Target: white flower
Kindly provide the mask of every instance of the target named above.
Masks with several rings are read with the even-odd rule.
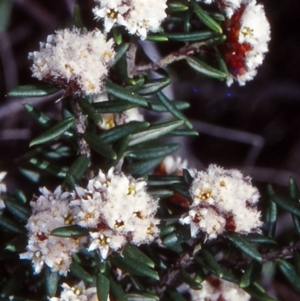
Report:
[[[201,231],[204,233],[207,239],[213,239],[225,231],[232,231],[244,234],[252,232],[259,232],[262,225],[260,218],[261,213],[257,210],[256,205],[259,198],[259,193],[257,189],[251,185],[251,179],[242,175],[238,170],[226,170],[215,165],[210,165],[206,172],[202,171],[196,173],[195,177],[190,189],[190,193],[193,200],[188,213],[183,215],[179,221],[183,224],[190,224],[191,230],[191,236],[194,237]]]
[[[115,24],[124,26],[130,34],[136,34],[142,38],[140,39],[145,39],[147,35],[147,32],[158,32],[161,23],[166,16],[165,10],[167,7],[166,0],[157,1],[137,0],[94,0],[97,4],[93,11],[96,19],[104,19],[104,27],[106,32],[109,32]]]
[[[98,301],[96,287],[85,288],[85,285],[83,281],[82,281],[77,284],[77,285],[70,287],[68,284],[64,283],[61,285],[63,289],[61,293],[59,298],[55,297],[50,298],[49,300],[52,301]]]
[[[257,72],[257,67],[262,64],[265,55],[268,50],[268,44],[270,40],[270,26],[265,14],[263,6],[256,3],[256,0],[243,0],[240,7],[235,11],[231,18],[228,21],[227,19],[225,33],[228,39],[222,44],[221,48],[230,73],[226,83],[230,86],[235,79],[240,85],[244,85],[246,81],[252,80]]]
[[[74,216],[76,222],[83,227],[90,229],[90,239],[89,250],[99,250],[101,257],[105,259],[111,251],[119,251],[128,242],[138,245],[152,242],[158,235],[158,230],[157,225],[159,221],[155,217],[158,205],[158,200],[151,197],[146,191],[146,182],[140,179],[135,179],[122,173],[116,173],[112,167],[106,175],[100,170],[98,176],[88,182],[87,189],[77,188],[78,198],[70,202],[75,213]]]
[[[81,246],[85,242],[86,238],[80,238],[76,239],[72,238],[62,238],[49,235],[53,229],[68,225],[73,224],[73,214],[69,206],[69,202],[68,198],[73,196],[69,193],[62,193],[61,189],[59,186],[53,193],[45,188],[40,189],[42,195],[31,201],[31,206],[33,212],[26,226],[28,230],[29,239],[27,247],[27,252],[20,254],[21,259],[31,259],[35,273],[40,273],[45,263],[52,271],[56,271],[66,276],[72,261],[72,254],[78,251]]]
[[[79,29],[74,28],[72,29],[57,30],[55,34],[48,36],[46,43],[40,43],[40,50],[29,54],[29,59],[33,59],[33,65],[31,69],[35,78],[60,85],[67,86],[73,93],[82,92],[86,94],[95,94],[103,91],[103,80],[107,77],[109,64],[112,60],[115,54],[113,48],[113,40],[106,41],[105,36],[98,30],[86,33],[82,33]]]
[[[249,301],[251,298],[251,296],[240,288],[237,284],[220,279],[214,276],[209,276],[206,280],[201,283],[203,289],[199,290],[194,290],[190,289],[189,291],[191,295],[191,300],[194,301],[220,301],[218,300],[227,301]]]
[[[7,173],[5,172],[0,172],[0,210],[5,208],[5,204],[1,196],[2,193],[6,193],[7,187],[6,189],[6,184],[2,182],[5,177]]]

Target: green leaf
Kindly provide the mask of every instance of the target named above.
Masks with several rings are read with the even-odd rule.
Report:
[[[295,251],[293,258],[293,262],[295,269],[296,272],[298,277],[300,277],[300,253],[298,250],[296,253]]]
[[[54,126],[50,129],[40,136],[31,141],[30,146],[31,147],[35,145],[41,144],[55,139],[62,135],[64,133],[74,125],[76,120],[75,119],[74,117],[70,117],[66,119],[59,122]]]
[[[216,53],[218,61],[218,63],[220,70],[224,72],[228,78],[229,75],[229,72],[227,66],[227,65],[221,53],[217,47],[214,48],[214,49]]]
[[[223,14],[214,12],[208,12],[208,13],[214,20],[222,22],[225,21],[225,16]]]
[[[47,265],[45,268],[45,282],[47,295],[48,297],[52,297],[55,296],[57,289],[58,284],[60,277],[61,276],[57,273],[59,272],[52,272],[50,268]]]
[[[199,290],[203,288],[202,287],[201,283],[198,282],[194,280],[186,270],[182,268],[180,271],[180,275],[184,282],[188,284],[190,287],[191,288],[195,290]]]
[[[142,265],[144,264],[151,268],[154,268],[155,266],[154,262],[147,256],[135,246],[129,243],[127,243],[122,253],[122,256],[123,254],[125,260],[130,260],[135,261]]]
[[[43,83],[41,84],[40,84],[20,86],[11,90],[7,95],[10,97],[27,98],[41,97],[50,95],[55,93],[61,90],[63,88],[54,85]]]
[[[24,106],[27,112],[40,124],[45,127],[47,127],[52,126],[56,124],[56,121],[43,113],[32,106],[33,105],[28,104],[24,104]]]
[[[89,163],[89,159],[85,156],[82,155],[81,157],[80,155],[70,167],[66,175],[66,177],[64,183],[67,184],[71,185],[73,188],[77,181],[81,179],[88,167]]]
[[[129,43],[121,43],[123,44],[119,45],[116,51],[116,55],[115,55],[113,60],[109,66],[109,68],[110,68],[116,64],[123,56],[127,51],[129,47]]]
[[[126,111],[130,109],[138,106],[137,104],[129,103],[125,101],[121,100],[109,100],[111,101],[106,101],[94,103],[92,104],[94,108],[95,108],[97,112],[102,114],[107,113],[120,113]]]
[[[131,174],[140,175],[146,174],[152,170],[163,161],[164,157],[160,157],[155,159],[143,161],[137,163],[132,166],[129,171]]]
[[[132,134],[132,139],[129,144],[129,146],[137,145],[137,144],[153,140],[163,136],[171,132],[175,129],[182,125],[185,122],[182,120],[175,120],[177,121],[166,122],[151,126],[146,130],[133,135]]]
[[[143,95],[147,95],[155,93],[159,91],[160,91],[171,83],[171,79],[167,77],[163,78],[161,78],[152,80],[152,82],[147,83],[143,85],[142,86],[138,91],[139,94]]]
[[[0,3],[0,33],[5,31],[9,25],[10,18],[13,4],[13,1],[11,0],[1,0]]]
[[[244,289],[247,293],[251,295],[256,301],[276,301],[276,300],[272,298],[265,293],[259,290],[253,285],[251,285],[251,286]]]
[[[165,33],[165,34],[169,39],[170,40],[182,41],[185,42],[200,41],[208,39],[217,37],[221,37],[221,35],[215,32],[209,31],[199,31],[201,32],[196,32],[178,33],[172,33],[174,34]]]
[[[27,237],[22,236],[18,236],[11,241],[5,244],[5,250],[7,250],[11,252],[21,253],[26,251],[26,248],[28,241]]]
[[[128,157],[133,158],[137,160],[141,160],[154,159],[158,157],[163,157],[168,155],[174,152],[180,148],[182,146],[179,144],[169,144],[167,145],[159,146],[155,146],[136,148],[131,148],[127,150],[126,155]]]
[[[108,81],[106,85],[106,91],[118,99],[124,100],[141,106],[148,106],[147,102],[144,98],[139,95],[124,88],[118,85]]]
[[[151,123],[145,122],[136,121],[132,121],[130,122],[125,124],[119,125],[107,130],[101,134],[100,135],[100,139],[105,143],[110,143],[115,141],[121,138],[123,138],[129,135],[140,132],[140,131],[145,129],[149,127]]]
[[[264,227],[269,237],[274,237],[276,228],[277,216],[277,206],[272,200],[272,196],[276,195],[271,185],[268,185],[267,187],[267,191],[268,197],[266,211],[265,209]]]
[[[245,237],[235,233],[227,233],[227,236],[232,243],[245,254],[252,258],[253,259],[259,262],[262,262],[262,258],[261,254],[257,251]]]
[[[30,209],[28,207],[21,203],[20,202],[8,197],[7,197],[3,200],[5,200],[5,204],[7,209],[16,217],[25,222],[27,222],[29,217],[30,217],[31,213]]]
[[[33,159],[30,159],[30,163],[42,170],[44,170],[51,174],[60,178],[65,178],[67,173],[67,167],[60,167],[48,161],[44,160],[39,160],[35,158],[31,158]]]
[[[199,136],[199,133],[197,131],[186,129],[177,129],[179,130],[175,130],[168,134],[168,135],[173,136]]]
[[[183,178],[179,176],[161,176],[149,175],[147,183],[148,186],[166,186],[170,185],[183,183]]]
[[[116,300],[121,301],[128,301],[127,297],[124,292],[121,286],[122,285],[117,284],[112,278],[111,276],[110,278],[110,292]]]
[[[103,140],[99,138],[99,136],[93,133],[87,132],[83,135],[83,136],[86,141],[92,149],[101,155],[110,159],[116,159],[117,157],[116,153],[113,150],[110,146],[106,144]]]
[[[86,228],[83,228],[77,225],[69,225],[71,226],[66,226],[55,228],[55,229],[51,231],[51,235],[59,237],[74,238],[85,236],[87,236],[89,232]]]
[[[29,180],[35,183],[37,183],[38,182],[40,178],[40,174],[39,173],[28,169],[23,169],[25,168],[18,167],[19,172],[25,177]]]
[[[159,101],[154,99],[150,99],[148,100],[151,110],[158,112],[166,112],[168,111],[164,105],[162,105],[161,101]],[[190,107],[190,105],[188,102],[179,100],[175,100],[171,102],[176,108],[178,110],[182,110],[186,109]]]
[[[277,244],[276,240],[273,239],[269,237],[259,234],[249,234],[247,235],[247,239],[250,243],[261,244]]]
[[[284,259],[276,259],[276,262],[280,270],[293,287],[293,288],[299,292],[300,292],[300,277],[298,277],[298,276],[295,269],[293,265],[286,260]]]
[[[128,258],[125,261],[125,258],[124,258],[118,254],[114,254],[112,257],[112,263],[119,268],[124,271],[127,272],[132,275],[143,276],[144,276],[157,280],[159,280],[159,276],[157,272],[155,270],[151,269],[145,264],[138,262],[135,261]]]
[[[172,103],[162,92],[158,92],[157,94],[158,98],[161,102],[172,115],[177,118],[181,120],[184,120],[184,122],[188,128],[192,129],[193,126],[192,125],[190,121],[178,110],[177,109]]]
[[[13,221],[6,217],[2,215],[0,215],[0,227],[5,229],[11,232],[12,232],[20,234],[24,234],[25,230],[22,226],[19,225]]]
[[[195,0],[192,0],[191,3],[192,9],[193,7],[194,12],[200,21],[208,27],[213,30],[219,33],[222,33],[222,29],[220,25],[205,11],[199,6]]]
[[[159,301],[159,297],[151,294],[141,293],[128,293],[127,296],[127,300],[130,301]]]
[[[73,12],[73,18],[75,27],[80,28],[84,28],[83,22],[81,17],[81,13],[80,6],[77,4],[75,4]]]
[[[292,199],[295,200],[296,203],[299,203],[299,190],[296,181],[292,178],[290,178],[289,183],[289,194]],[[300,219],[298,216],[292,215],[293,220],[296,232],[299,237],[300,235]]]
[[[96,284],[97,290],[97,296],[99,301],[107,301],[108,299],[110,284],[110,280],[103,275],[104,274],[98,273]]]
[[[165,226],[161,226],[160,232],[160,236],[162,237],[172,233],[175,231],[175,227],[174,226],[166,225]]]
[[[70,266],[70,272],[75,276],[81,280],[82,280],[88,283],[92,283],[93,281],[93,277],[81,266],[77,263],[76,262],[72,262],[72,264]]]
[[[168,38],[163,34],[149,34],[146,39],[149,41],[158,42],[164,42],[168,41]]]
[[[147,192],[152,196],[152,197],[162,199],[162,198],[166,198],[170,197],[175,194],[174,193],[172,190],[166,189],[152,189]]]
[[[226,73],[211,66],[207,64],[203,61],[197,58],[192,56],[189,56],[185,58],[190,67],[192,68],[199,73],[206,76],[211,78],[215,78],[221,80],[223,80],[227,78],[227,74]]]
[[[186,301],[186,299],[175,289],[171,287],[167,287],[166,291],[170,298],[170,301],[172,300],[173,301]]]
[[[101,115],[97,112],[92,104],[86,99],[82,98],[78,98],[77,100],[84,114],[85,114],[94,121],[97,126],[101,126],[103,121]]]
[[[174,1],[173,3],[173,1],[168,3],[168,11],[171,13],[178,12],[182,12],[187,11],[189,7],[184,3],[180,1]]]
[[[249,286],[251,282],[251,278],[253,270],[254,263],[250,263],[243,274],[240,280],[239,285],[241,288],[245,288]]]
[[[120,45],[122,42],[122,35],[120,31],[120,28],[116,27],[115,26],[112,30],[113,37],[116,44],[116,45]]]
[[[298,217],[300,217],[300,204],[295,202],[296,201],[291,198],[286,196],[277,195],[273,195],[272,198],[273,201],[279,206],[285,210],[297,216]]]
[[[223,277],[223,272],[222,268],[216,260],[214,256],[207,250],[202,248],[201,253],[203,256],[207,265],[211,268],[218,277],[221,278]]]

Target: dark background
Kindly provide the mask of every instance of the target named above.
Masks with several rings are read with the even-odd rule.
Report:
[[[189,158],[190,166],[204,167],[212,162],[228,168],[238,168],[251,175],[263,194],[267,183],[272,183],[277,191],[284,192],[291,176],[300,183],[300,37],[300,0],[274,0],[261,2],[265,5],[266,14],[270,22],[272,39],[269,46],[269,51],[254,80],[241,87],[235,84],[228,88],[224,83],[204,78],[188,71],[186,65],[173,66],[174,94],[178,98],[191,101],[191,108],[185,113],[193,120],[195,129],[200,132],[199,137],[183,141],[184,147],[181,154]],[[12,6],[11,17],[7,30],[0,33],[0,164],[0,170],[13,170],[8,177],[8,189],[30,185],[18,173],[15,167],[15,160],[27,153],[29,141],[39,133],[41,129],[24,111],[22,104],[26,102],[33,104],[53,117],[58,117],[60,104],[54,102],[55,98],[51,97],[38,99],[7,99],[6,94],[11,88],[32,82],[29,62],[27,58],[28,52],[38,50],[38,41],[45,41],[47,35],[52,34],[54,30],[70,24],[74,2],[73,0],[58,1],[44,0],[14,0]],[[279,300],[298,300],[297,295],[279,280],[274,287],[270,286],[270,291],[275,290]],[[284,215],[281,222],[283,230],[289,227],[289,222]]]

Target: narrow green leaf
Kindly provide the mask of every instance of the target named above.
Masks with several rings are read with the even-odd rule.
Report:
[[[62,135],[65,132],[72,127],[75,123],[75,119],[74,117],[70,117],[66,119],[59,122],[54,126],[47,131],[45,133],[31,141],[30,146],[31,147],[35,145],[41,144],[55,139]]]
[[[259,262],[262,262],[262,258],[261,254],[257,251],[245,237],[237,234],[235,233],[228,233],[227,236],[232,243],[245,254],[252,258],[253,259]]]
[[[118,254],[114,254],[116,255],[112,256],[112,260],[113,264],[122,270],[132,275],[143,276],[144,276],[157,280],[159,280],[159,276],[157,272],[156,271],[151,269],[144,264],[140,264],[140,263],[135,261],[128,258],[126,260],[121,256]]]
[[[71,266],[70,267],[70,272],[75,276],[81,280],[82,280],[88,283],[92,283],[93,282],[93,278],[82,266],[75,262],[72,262]]]
[[[89,159],[85,156],[81,155],[83,156],[79,156],[75,161],[70,167],[65,178],[72,177],[77,180],[80,180],[86,171],[89,164]]]
[[[174,226],[164,225],[166,226],[162,226],[160,230],[160,236],[162,237],[172,233],[175,231],[175,227]]]
[[[78,98],[77,100],[84,114],[85,114],[94,121],[97,126],[101,126],[103,121],[101,115],[97,112],[92,104],[86,99],[82,98]]]
[[[289,197],[285,196],[277,195],[273,195],[272,198],[273,201],[279,206],[285,210],[297,216],[298,217],[300,217],[300,204],[295,202],[294,200]]]
[[[158,92],[157,94],[158,98],[161,102],[172,115],[177,118],[181,120],[184,120],[184,122],[188,128],[192,129],[193,126],[192,125],[190,121],[178,110],[177,109],[172,103],[162,92]]]
[[[296,182],[293,178],[290,178],[289,183],[289,191],[290,197],[298,202],[299,200],[299,190],[298,186]]]
[[[25,230],[24,228],[8,218],[2,215],[0,215],[0,227],[9,231],[20,234],[24,234]]]
[[[116,45],[120,45],[122,42],[122,35],[120,31],[120,28],[118,27],[114,27],[112,30],[114,40],[116,44]]]
[[[168,38],[163,34],[149,34],[146,39],[149,41],[158,42],[164,42],[168,41]]]
[[[220,51],[216,46],[214,49],[217,56],[218,62],[219,67],[221,71],[222,71],[226,74],[227,78],[229,76],[229,72],[227,66],[227,65]]]
[[[151,123],[145,122],[136,121],[132,121],[130,122],[125,124],[119,125],[107,130],[101,134],[100,135],[100,139],[105,143],[110,143],[115,141],[119,139],[135,133],[137,133],[149,127]]]
[[[110,282],[108,278],[106,278],[103,274],[99,273],[97,277],[96,285],[97,289],[97,296],[99,301],[107,301],[108,299],[110,284]]]
[[[208,250],[202,248],[201,253],[203,256],[207,265],[211,268],[218,277],[221,278],[223,277],[223,271],[221,267],[214,257]]]
[[[109,68],[110,68],[116,64],[123,56],[127,51],[129,47],[129,43],[121,43],[123,44],[119,45],[116,51],[116,55],[115,55],[113,60],[109,66]]]
[[[115,147],[117,155],[117,159],[114,160],[114,162],[112,162],[112,165],[117,165],[119,161],[124,155],[128,147],[129,142],[130,142],[131,137],[130,135],[126,137],[119,140],[115,145]]]
[[[51,235],[59,237],[63,237],[70,238],[70,237],[74,238],[78,237],[87,236],[89,232],[88,231],[86,228],[83,228],[77,225],[69,225],[71,226],[66,226],[57,228],[51,231]]]
[[[250,263],[243,274],[240,280],[239,285],[241,288],[245,288],[249,286],[251,282],[251,278],[253,270],[253,265],[254,267],[253,263]]]
[[[155,125],[150,127],[146,130],[133,135],[132,134],[132,139],[129,144],[129,146],[138,145],[136,144],[153,140],[163,136],[171,132],[175,129],[182,125],[185,122],[182,120],[175,120],[177,121],[166,122]]]
[[[162,242],[163,244],[164,245],[168,247],[172,247],[173,245],[177,243],[178,239],[177,235],[174,233],[172,233],[163,238]]]
[[[143,161],[137,163],[132,166],[129,171],[132,174],[141,175],[146,174],[152,170],[163,161],[164,157],[160,157],[155,159]]]
[[[267,187],[267,191],[268,197],[266,211],[265,209],[264,225],[266,232],[269,237],[274,237],[276,228],[277,216],[277,205],[272,200],[272,196],[276,195],[271,185],[269,184]]]
[[[47,265],[45,268],[45,282],[47,295],[48,297],[52,297],[55,296],[57,289],[58,284],[60,277],[61,276],[57,273],[59,272],[52,272],[50,268]]]
[[[299,292],[300,292],[300,277],[298,277],[298,276],[295,269],[293,265],[286,260],[284,259],[276,259],[276,262],[280,270],[293,287],[293,288]]]
[[[147,192],[152,196],[152,197],[161,199],[170,197],[175,194],[174,193],[172,190],[166,189],[152,189]]]
[[[180,130],[175,130],[168,134],[168,135],[173,136],[199,136],[199,133],[196,131],[191,130],[187,129],[178,129]]]
[[[122,285],[117,284],[112,278],[111,276],[110,278],[110,292],[116,300],[121,301],[128,301],[128,299],[124,291],[121,286]]]
[[[86,141],[92,149],[101,155],[110,159],[116,159],[117,157],[116,153],[114,152],[112,148],[101,139],[100,139],[98,135],[94,134],[95,133],[86,132],[83,136]]]
[[[3,200],[5,200],[5,204],[7,209],[16,217],[25,222],[27,222],[29,217],[30,217],[31,213],[30,209],[28,207],[21,203],[20,202],[8,197],[7,197]]]
[[[143,293],[145,294],[137,293],[128,293],[127,296],[127,300],[130,301],[159,301],[159,297],[154,295]]]
[[[130,109],[138,106],[137,104],[129,103],[125,101],[121,100],[109,100],[111,101],[106,101],[95,103],[92,104],[95,109],[97,112],[102,114],[109,113],[120,113]]]
[[[26,248],[28,241],[27,237],[21,236],[19,236],[15,238],[11,241],[9,242],[5,245],[5,250],[7,250],[11,252],[14,252],[21,253],[26,251]]]
[[[217,32],[222,33],[222,29],[220,25],[205,11],[199,6],[195,0],[192,0],[191,3],[192,9],[193,7],[194,12],[200,21],[206,25],[208,27],[213,30]]]
[[[80,28],[84,28],[83,22],[81,16],[80,6],[77,4],[75,4],[73,12],[73,18],[75,27]]]
[[[122,256],[123,254],[125,260],[129,259],[130,260],[138,262],[140,264],[144,264],[151,268],[154,268],[155,265],[153,261],[135,246],[129,243],[127,243],[122,253]]]
[[[157,92],[160,91],[171,83],[171,79],[167,77],[164,78],[154,79],[153,78],[152,82],[147,83],[141,86],[141,87],[138,91],[139,94],[144,95],[152,94]]]
[[[170,40],[182,41],[185,42],[200,41],[208,39],[217,37],[221,37],[221,35],[215,32],[209,31],[199,31],[201,32],[197,32],[177,33],[171,33],[173,34],[165,33],[165,34],[169,39]]]
[[[298,251],[294,253],[293,258],[293,262],[295,269],[296,272],[298,277],[300,278],[300,252]]]
[[[169,2],[168,5],[168,11],[172,13],[177,12],[182,12],[187,11],[189,7],[184,3],[180,1],[175,1],[173,2]]]
[[[166,186],[175,184],[179,183],[183,183],[183,178],[179,176],[161,176],[149,175],[147,183],[148,186]]]
[[[201,283],[195,281],[186,270],[182,268],[180,271],[180,275],[184,282],[190,286],[190,288],[191,288],[195,290],[199,290],[203,288],[202,287]]]
[[[35,183],[37,183],[39,181],[40,177],[40,173],[27,169],[23,169],[25,168],[18,167],[19,172],[25,177],[29,180]]]
[[[273,239],[267,236],[266,236],[259,234],[249,234],[247,235],[247,239],[250,243],[261,244],[277,244],[276,240]]]
[[[63,88],[54,85],[43,83],[42,84],[30,85],[20,86],[11,90],[7,95],[10,97],[27,98],[41,97],[50,95],[55,93],[61,90]]]
[[[251,295],[255,300],[260,301],[277,301],[266,294],[267,293],[262,292],[259,290],[253,285],[250,286],[244,289],[247,293]]]
[[[211,66],[207,64],[203,61],[195,57],[189,56],[185,58],[190,67],[192,68],[199,73],[206,76],[211,78],[215,78],[221,80],[223,80],[227,78],[227,74],[226,73]]]
[[[53,125],[56,124],[56,121],[43,113],[32,106],[33,105],[28,104],[24,104],[24,106],[26,110],[37,122],[43,126],[48,127]]]
[[[164,105],[159,101],[155,99],[150,99],[148,100],[151,110],[158,112],[166,112],[168,111]],[[171,102],[176,108],[178,110],[182,110],[186,109],[190,107],[190,105],[188,102],[179,100],[175,100]]]
[[[118,85],[108,81],[106,84],[106,91],[118,99],[124,100],[141,106],[148,106],[147,102],[144,98],[137,94],[126,89]]]
[[[1,0],[0,3],[0,33],[5,31],[7,28],[9,24],[13,2],[12,0]]]
[[[225,21],[225,16],[223,14],[214,12],[208,12],[208,13],[214,20],[222,22]]]
[[[44,170],[51,174],[60,178],[62,178],[66,177],[67,171],[68,170],[67,167],[60,167],[48,161],[44,160],[39,160],[35,158],[31,158],[33,159],[30,159],[30,163],[42,170]]]
[[[170,300],[175,301],[186,301],[186,299],[175,289],[171,287],[167,287],[166,291],[170,298]]]
[[[180,148],[182,146],[179,144],[168,144],[166,145],[160,146],[156,146],[137,148],[131,148],[127,150],[126,155],[128,157],[133,158],[137,160],[141,160],[154,159],[158,157],[163,157],[168,155],[174,152]]]

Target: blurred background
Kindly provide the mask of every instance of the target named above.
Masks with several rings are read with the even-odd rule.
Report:
[[[258,1],[265,6],[266,14],[271,24],[272,38],[265,60],[254,80],[241,87],[235,84],[228,88],[225,83],[202,77],[189,70],[183,63],[176,63],[171,67],[173,79],[172,92],[176,98],[190,101],[192,107],[185,113],[193,120],[194,128],[201,134],[195,138],[184,140],[181,155],[189,159],[189,166],[201,168],[213,163],[229,168],[237,168],[250,175],[259,187],[263,196],[267,183],[273,184],[276,190],[285,192],[290,177],[294,178],[300,183],[300,29],[299,21],[300,9],[300,0],[273,0],[271,1]],[[12,99],[6,97],[6,93],[14,87],[35,82],[31,77],[30,64],[27,58],[29,52],[38,50],[38,43],[45,40],[47,35],[52,34],[55,30],[70,25],[75,0],[0,0],[0,171],[12,170],[8,177],[8,186],[11,190],[20,185],[26,188],[29,184],[14,168],[16,162],[24,157],[28,149],[29,141],[40,133],[40,128],[23,109],[23,103],[30,103],[53,117],[58,117],[60,104],[54,102],[60,97],[60,93],[50,97],[29,99]],[[276,285],[276,294],[280,300],[299,300],[296,294],[279,281]],[[290,226],[289,216],[280,216],[282,227],[278,231],[278,236]],[[92,0],[82,1],[87,9],[94,4]],[[168,53],[168,48],[162,51]],[[88,11],[87,16],[92,18]]]

